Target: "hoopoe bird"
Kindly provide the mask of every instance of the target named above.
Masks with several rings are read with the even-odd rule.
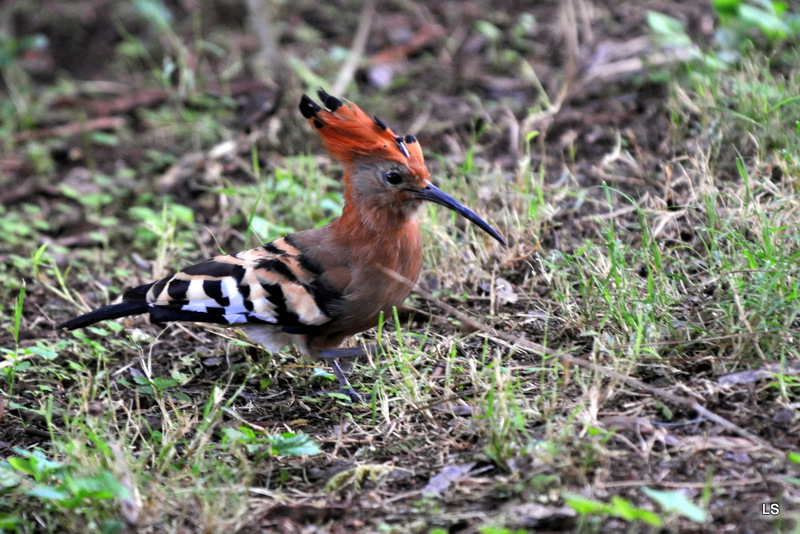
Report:
[[[228,255],[220,255],[188,267],[158,281],[125,291],[121,303],[108,305],[58,325],[57,329],[72,330],[103,321],[147,313],[152,324],[178,321],[222,324],[241,328],[247,336],[273,353],[290,344],[307,357],[327,360],[344,390],[358,400],[337,360],[362,354],[362,348],[339,348],[344,339],[378,325],[380,313],[389,314],[406,299],[422,265],[422,234],[416,214],[422,201],[430,201],[455,210],[505,246],[503,238],[479,216],[433,185],[419,143],[413,135],[397,136],[377,116],[372,119],[353,103],[346,103],[320,90],[321,107],[304,93],[299,104],[300,111],[317,132],[330,155],[344,163],[344,208],[341,216],[322,227],[291,234],[254,249]]]

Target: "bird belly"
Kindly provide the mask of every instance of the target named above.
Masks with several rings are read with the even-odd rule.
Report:
[[[269,352],[277,352],[287,345],[294,345],[304,354],[308,354],[305,336],[283,332],[280,326],[260,324],[254,324],[252,325],[242,325],[242,329],[249,338],[262,346]]]

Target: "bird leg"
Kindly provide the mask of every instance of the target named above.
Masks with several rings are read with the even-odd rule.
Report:
[[[318,358],[326,360],[347,359],[360,357],[369,354],[373,356],[377,356],[383,348],[377,344],[366,347],[362,346],[352,347],[347,347],[322,350],[317,355]]]
[[[366,347],[362,346],[328,349],[320,351],[317,355],[318,359],[327,360],[342,388],[342,392],[348,395],[353,402],[364,402],[364,398],[354,391],[348,380],[347,376],[339,363],[339,359],[348,359],[360,357],[369,354],[376,356],[383,348],[377,344]]]
[[[342,388],[342,392],[349,396],[352,402],[364,402],[364,398],[360,395],[352,388],[346,375],[339,364],[338,359],[331,356],[329,362],[334,374],[338,380]]]

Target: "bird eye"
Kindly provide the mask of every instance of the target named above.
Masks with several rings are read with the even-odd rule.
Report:
[[[391,170],[384,173],[384,178],[388,183],[392,185],[396,185],[402,182],[403,178],[399,171]]]

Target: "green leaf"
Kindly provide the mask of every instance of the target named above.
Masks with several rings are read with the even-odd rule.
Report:
[[[43,476],[51,473],[62,467],[61,464],[48,459],[41,450],[35,450],[32,452],[16,448],[15,451],[26,458],[14,457],[9,458],[8,462],[12,467],[32,476],[38,481]]]
[[[99,336],[108,336],[109,332],[103,328],[98,326],[91,326],[86,329],[95,334]]]
[[[125,531],[125,525],[122,521],[114,519],[105,519],[102,523],[99,531],[103,534],[118,534]]]
[[[36,472],[36,476],[40,477],[51,474],[59,470],[63,469],[63,466],[59,463],[49,459],[45,455],[42,451],[36,450],[31,459],[31,464]]]
[[[273,455],[291,456],[310,455],[315,455],[321,453],[319,445],[309,436],[305,434],[296,434],[287,432],[279,435],[271,436],[269,439],[271,443]]]
[[[35,473],[33,468],[29,459],[27,459],[16,457],[12,457],[7,460],[9,465],[10,465],[15,469],[19,471],[33,476]]]
[[[19,345],[18,344],[21,319],[26,287],[24,280],[23,280],[14,310],[14,324],[12,332],[14,340],[15,346]]]
[[[132,218],[141,220],[143,222],[149,222],[153,223],[160,222],[161,217],[155,211],[148,207],[144,206],[134,206],[128,209],[128,215]]]
[[[649,11],[647,15],[647,22],[651,29],[656,35],[663,46],[678,47],[693,45],[691,39],[686,32],[683,23],[676,19],[667,15],[657,12]]]
[[[741,20],[750,26],[757,27],[770,39],[785,39],[789,30],[788,25],[773,12],[750,5],[741,5],[738,10],[738,14]]]
[[[609,515],[613,513],[613,509],[607,504],[584,497],[580,495],[568,493],[564,495],[566,505],[572,508],[581,515],[596,514],[602,514]]]
[[[337,378],[332,373],[325,369],[314,367],[311,377],[314,378],[326,378],[330,380],[334,380]]]
[[[352,402],[352,398],[349,396],[347,394],[335,391],[331,391],[326,393],[326,395],[330,398],[344,401],[348,402]]]
[[[170,204],[169,207],[169,214],[175,217],[179,221],[187,223],[194,223],[194,211],[190,207],[180,204]]]
[[[153,386],[160,391],[176,386],[179,382],[178,380],[165,378],[161,377],[154,377],[152,381]]]
[[[120,142],[119,139],[116,135],[98,131],[92,133],[91,138],[92,142],[99,145],[108,146],[118,146]]]
[[[503,33],[498,27],[487,21],[483,20],[480,20],[475,23],[475,29],[490,41],[494,42],[499,40]]]
[[[787,459],[792,462],[795,463],[800,463],[800,453],[796,452],[789,452],[787,455]]]
[[[134,0],[133,5],[140,15],[146,19],[162,31],[169,31],[173,18],[172,14],[163,2],[156,0]]]
[[[257,216],[253,216],[249,228],[258,236],[264,237],[265,236],[289,233],[295,232],[294,231],[293,227],[277,224],[263,217]]]
[[[342,209],[342,204],[341,200],[335,200],[331,198],[325,197],[320,202],[320,208],[324,211],[335,213],[341,213]]]
[[[192,399],[186,394],[182,392],[171,392],[170,394],[176,399],[183,402],[191,402]]]
[[[713,0],[713,6],[716,12],[720,14],[732,15],[736,14],[738,8],[742,2],[742,0]]]
[[[659,12],[651,11],[647,11],[647,22],[649,27],[656,33],[662,35],[686,34],[684,23],[675,18]]]
[[[615,510],[615,514],[624,519],[629,521],[640,520],[644,521],[654,526],[661,526],[662,522],[660,518],[654,513],[647,510],[641,509],[634,506],[627,500],[619,497],[612,497],[612,506]]]
[[[0,529],[12,531],[16,532],[16,527],[24,521],[20,518],[6,514],[0,514]]]
[[[246,426],[242,426],[238,429],[240,434],[244,436],[247,440],[256,441],[260,438],[256,434],[255,430]]]
[[[21,475],[12,467],[8,461],[0,462],[0,490],[10,488],[16,487],[20,482]]]
[[[223,441],[226,442],[230,441],[235,442],[244,442],[249,440],[249,436],[244,433],[238,429],[228,427],[222,430],[223,437]]]
[[[613,497],[611,505],[590,499],[577,494],[569,494],[564,494],[566,504],[582,515],[608,515],[620,517],[628,521],[642,520],[653,526],[661,526],[662,522],[659,516],[652,512],[635,507],[628,500],[618,497]]]
[[[705,511],[687,499],[688,498],[679,491],[663,491],[651,489],[643,486],[642,490],[646,495],[657,502],[665,512],[675,512],[689,519],[698,523],[705,522],[707,515]]]
[[[57,358],[59,353],[41,344],[39,341],[36,346],[30,347],[26,350],[30,353],[37,355],[47,360],[51,360]]]
[[[129,498],[129,492],[127,488],[120,483],[108,471],[102,471],[98,475],[91,477],[75,478],[69,481],[69,488],[76,498],[80,499],[85,498],[97,500],[110,499],[116,497],[122,499]]]
[[[44,500],[57,501],[64,501],[69,498],[69,494],[61,489],[49,486],[38,486],[25,492],[27,495],[37,497]]]

